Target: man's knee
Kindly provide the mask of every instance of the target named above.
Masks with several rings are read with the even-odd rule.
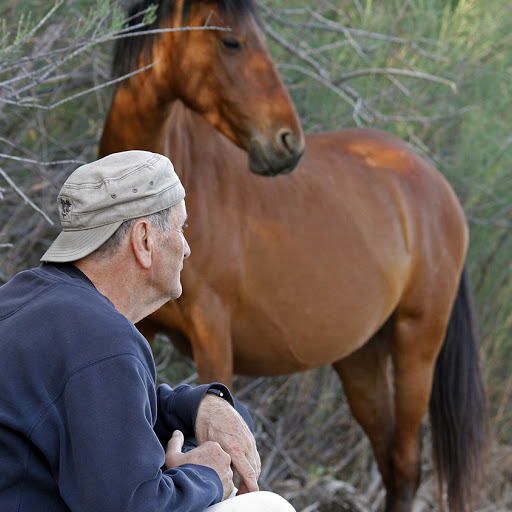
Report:
[[[276,512],[295,512],[294,508],[286,499],[279,495],[272,492],[266,491],[261,491],[257,492],[248,494],[258,495],[257,499],[261,504],[261,509],[258,505],[258,510],[261,510]]]
[[[280,495],[267,491],[258,491],[234,497],[212,506],[207,509],[208,512],[291,512],[295,512],[294,507],[285,499]]]

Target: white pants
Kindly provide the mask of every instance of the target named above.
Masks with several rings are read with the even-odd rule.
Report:
[[[286,499],[274,493],[266,491],[257,491],[237,496],[231,497],[221,502],[207,508],[205,512],[295,512],[294,508]]]

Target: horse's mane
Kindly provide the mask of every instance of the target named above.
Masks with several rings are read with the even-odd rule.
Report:
[[[154,39],[160,34],[142,33],[150,30],[160,28],[164,25],[166,20],[172,16],[176,8],[176,0],[140,0],[129,9],[128,14],[127,28],[135,27],[127,33],[141,32],[141,35],[123,37],[117,40],[114,49],[114,54],[112,68],[112,74],[114,78],[120,77],[138,68],[140,52],[145,51],[148,62],[151,55],[151,49]],[[221,13],[243,19],[246,15],[256,15],[256,8],[254,0],[217,0],[217,5]],[[142,24],[145,12],[151,6],[156,6],[156,18],[152,23],[137,27],[135,26]],[[184,0],[182,12],[182,26],[186,25],[191,5],[198,0]]]

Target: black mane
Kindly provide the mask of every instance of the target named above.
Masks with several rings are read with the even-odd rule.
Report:
[[[118,39],[115,45],[112,67],[112,77],[117,78],[137,69],[141,52],[145,51],[148,62],[155,37],[159,34],[142,34],[137,36],[129,36]],[[127,27],[132,27],[142,23],[146,10],[151,6],[156,6],[156,18],[153,23],[147,24],[129,31],[129,33],[137,33],[160,28],[165,25],[165,20],[172,16],[176,8],[176,0],[141,0],[130,8],[127,15],[128,20]],[[255,2],[251,0],[217,0],[217,4],[221,12],[230,16],[242,18],[248,15],[256,14]],[[182,15],[182,25],[185,26],[191,6],[196,0],[184,0]]]

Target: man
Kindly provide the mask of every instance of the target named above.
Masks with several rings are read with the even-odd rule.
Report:
[[[202,511],[234,494],[231,463],[243,479],[239,495],[216,506],[224,509],[292,510],[292,506],[277,495],[257,491],[260,461],[253,435],[237,410],[229,390],[219,383],[196,387],[182,386],[172,389],[164,384],[155,390],[155,368],[149,345],[133,324],[181,294],[180,271],[191,252],[183,233],[186,220],[185,192],[167,157],[142,151],[119,152],[78,168],[65,183],[58,198],[62,231],[41,259],[41,267],[20,273],[0,289],[0,510],[34,512],[72,511],[109,512]],[[183,452],[184,437],[197,439],[198,448]]]

